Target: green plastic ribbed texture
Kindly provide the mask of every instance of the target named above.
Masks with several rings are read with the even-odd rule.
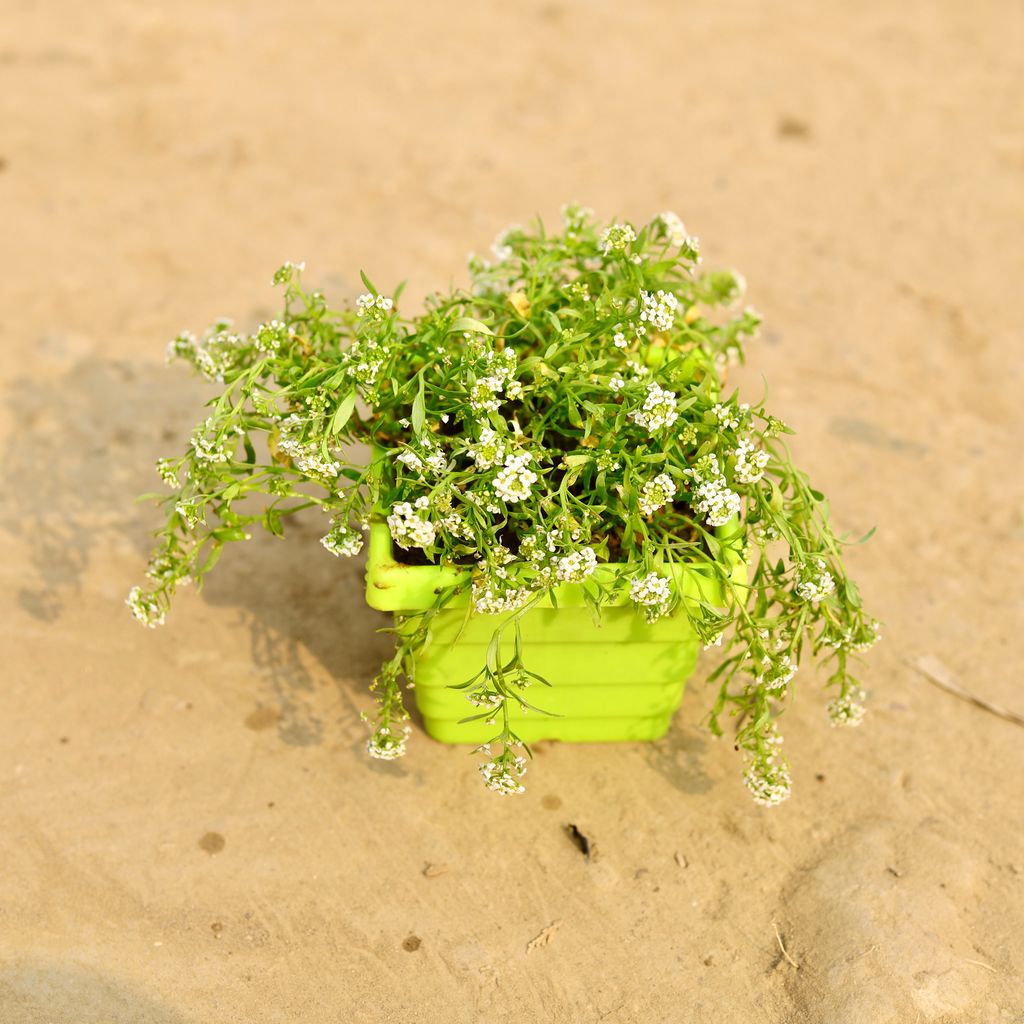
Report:
[[[617,606],[604,608],[598,625],[579,585],[566,585],[556,589],[557,607],[539,606],[526,612],[521,621],[525,666],[552,682],[551,688],[536,682],[523,693],[526,701],[553,715],[525,712],[509,704],[515,730],[527,743],[549,738],[573,742],[644,741],[664,735],[682,698],[684,683],[695,667],[700,644],[684,612],[649,625],[624,595]],[[470,614],[468,596],[462,594],[432,618],[430,643],[417,660],[415,697],[429,735],[442,742],[479,744],[493,737],[496,727],[481,721],[459,724],[461,720],[482,710],[467,703],[465,691],[450,688],[474,677],[484,665],[493,630],[508,616]],[[458,570],[431,566],[406,566],[394,561],[388,527],[375,523],[371,528],[367,574],[367,600],[372,608],[400,613],[431,608],[439,592],[467,575]],[[725,603],[720,583],[701,567],[675,566],[670,571],[684,598],[720,606]],[[609,579],[620,571],[616,566],[600,566],[597,571]],[[505,641],[511,653],[511,629]]]

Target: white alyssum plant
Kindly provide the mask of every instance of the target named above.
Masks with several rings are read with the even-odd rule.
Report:
[[[432,615],[467,589],[475,614],[495,616],[496,641],[556,585],[578,584],[597,613],[606,601],[627,599],[646,620],[686,616],[706,648],[722,646],[709,727],[718,735],[731,715],[747,785],[757,802],[770,806],[788,797],[792,781],[777,728],[805,654],[832,659],[828,720],[835,726],[856,726],[863,720],[865,692],[851,672],[853,659],[878,637],[842,564],[842,545],[828,525],[825,500],[792,461],[783,437],[792,432],[761,404],[748,404],[726,391],[725,376],[759,328],[759,316],[740,305],[746,284],[736,272],[702,271],[698,242],[674,213],[664,212],[645,226],[622,221],[601,227],[587,208],[568,205],[560,233],[512,226],[497,236],[491,261],[471,257],[469,287],[431,297],[419,314],[402,316],[400,291],[383,295],[364,277],[366,290],[348,310],[330,307],[322,293],[301,286],[302,264],[285,263],[273,277],[284,293],[282,312],[248,333],[221,319],[200,336],[184,331],[168,347],[168,358],[188,363],[219,390],[183,455],[159,460],[166,516],[145,582],[128,594],[130,612],[147,627],[163,623],[176,589],[210,572],[227,544],[246,539],[255,525],[281,536],[288,516],[318,507],[330,517],[321,544],[331,556],[355,557],[371,520],[385,521],[402,560],[463,568],[468,581],[442,592],[434,609],[404,617],[394,651],[372,683],[378,711],[366,749],[378,759],[402,757],[411,736],[402,690],[414,685],[416,655],[429,640]],[[514,731],[510,708],[532,709],[523,694],[539,678],[528,669],[529,647],[517,640],[512,657],[464,682],[469,706],[496,728],[492,741],[478,748],[484,784],[503,796],[521,793],[529,750]],[[727,608],[714,609],[677,594],[669,567],[682,561],[709,567],[729,596]],[[721,531],[748,564],[746,585],[737,584]],[[619,566],[614,588],[602,583],[596,570],[609,562]]]

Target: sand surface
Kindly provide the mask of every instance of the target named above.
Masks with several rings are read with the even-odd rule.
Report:
[[[52,2],[7,1],[0,27],[0,452],[0,618],[4,649],[0,739],[0,1020],[5,1024],[293,1022],[809,1022],[813,1024],[1010,1024],[1024,1020],[1024,729],[945,694],[907,665],[918,659],[985,698],[1020,710],[1024,501],[1021,470],[1024,13],[1019,3],[639,3]],[[483,791],[464,750],[440,747],[418,732],[404,763],[372,764],[363,756],[365,685],[386,646],[360,596],[360,569],[324,555],[315,518],[282,543],[264,537],[227,553],[204,595],[186,595],[165,630],[148,633],[129,620],[123,595],[140,574],[155,513],[132,498],[157,486],[152,461],[180,449],[209,389],[161,360],[167,338],[227,312],[249,325],[274,310],[269,275],[284,258],[307,261],[309,281],[352,299],[362,267],[385,289],[408,277],[411,295],[460,277],[467,250],[484,251],[499,228],[539,213],[553,221],[568,198],[635,220],[675,208],[703,241],[707,262],[742,268],[767,325],[742,379],[798,429],[795,452],[832,499],[840,529],[879,535],[848,558],[887,635],[863,670],[872,712],[860,732],[829,731],[814,670],[806,670],[785,725],[797,791],[787,806],[765,813],[742,790],[735,753],[698,728],[710,695],[700,670],[670,736],[653,746],[543,748],[524,798],[505,802]],[[563,831],[571,821],[596,839],[599,856],[588,863]]]

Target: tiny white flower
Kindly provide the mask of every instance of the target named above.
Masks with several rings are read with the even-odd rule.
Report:
[[[790,796],[792,788],[791,775],[787,764],[772,753],[765,758],[759,759],[752,759],[744,776],[744,782],[751,793],[755,802],[766,807],[775,806],[783,802]]]
[[[411,449],[404,449],[396,459],[412,471],[420,471],[423,467],[423,460]]]
[[[525,588],[510,588],[502,585],[498,579],[482,586],[476,583],[472,584],[472,594],[475,610],[482,614],[498,614],[516,610],[524,605],[533,597],[533,593]]]
[[[144,591],[136,585],[129,592],[126,603],[136,620],[149,628],[153,628],[164,623],[165,619],[165,612],[159,601],[154,594]]]
[[[345,523],[337,523],[332,520],[331,529],[325,536],[321,538],[321,543],[328,552],[339,557],[353,557],[361,551],[363,546],[363,538],[357,533],[348,528]]]
[[[678,418],[677,405],[678,395],[663,388],[655,381],[651,381],[647,386],[646,397],[642,408],[629,414],[636,423],[652,434],[663,428],[672,426]]]
[[[597,566],[596,554],[591,547],[587,546],[559,558],[555,566],[555,576],[561,582],[579,583],[583,581],[593,573]]]
[[[538,475],[528,468],[533,458],[527,453],[507,455],[503,467],[497,474],[494,481],[494,488],[496,495],[507,503],[516,503],[530,497],[532,485],[538,480]]]
[[[829,703],[827,709],[830,720],[830,724],[834,727],[856,727],[860,725],[866,713],[866,709],[863,702],[867,696],[863,690],[859,690],[844,697],[838,697]]]
[[[505,443],[491,427],[483,427],[480,432],[479,440],[473,444],[469,446],[469,452],[472,456],[476,467],[482,470],[486,470],[503,461],[505,457]]]
[[[419,497],[414,503],[402,502],[394,505],[387,521],[392,538],[403,549],[429,547],[435,540],[436,528],[429,518],[429,498]]]
[[[641,300],[642,306],[639,319],[657,331],[668,331],[673,327],[676,312],[679,306],[679,302],[676,296],[670,292],[659,290],[655,293],[641,290]]]
[[[510,236],[523,230],[519,224],[513,224],[502,230],[496,237],[491,247],[492,253],[499,262],[503,262],[514,255],[514,251],[510,242]]]
[[[631,580],[630,597],[633,602],[643,607],[648,621],[653,621],[667,613],[672,597],[672,585],[671,580],[653,572],[644,577]]]
[[[683,222],[677,214],[671,211],[667,211],[660,214],[657,219],[661,224],[670,244],[675,247],[679,247],[685,244],[689,237]]]
[[[813,604],[817,604],[825,597],[832,593],[835,588],[835,581],[824,560],[819,558],[810,563],[806,563],[801,569],[801,581],[797,584],[795,591],[801,598]]]
[[[506,758],[483,763],[479,766],[479,770],[488,788],[502,795],[515,795],[525,792],[525,788],[518,780],[527,772],[526,761],[523,757],[516,756],[510,760]]]
[[[370,321],[383,321],[393,308],[393,299],[380,295],[375,296],[370,293],[364,293],[358,297],[356,305],[357,316]]]
[[[605,229],[601,236],[599,243],[599,248],[603,253],[622,252],[636,239],[635,230],[629,224],[614,224]]]
[[[754,484],[761,480],[769,460],[769,453],[763,449],[759,449],[748,440],[742,439],[734,452],[735,460],[734,476],[737,482],[745,484]]]
[[[157,472],[161,479],[165,484],[173,489],[177,489],[181,487],[181,482],[172,460],[168,459],[160,459],[157,463]]]
[[[367,742],[367,750],[371,757],[383,760],[395,760],[405,755],[407,742],[412,729],[407,725],[401,728],[397,733],[387,726],[382,726],[376,730]]]
[[[669,475],[663,473],[642,485],[639,504],[642,513],[649,516],[671,502],[676,494],[676,484]]]

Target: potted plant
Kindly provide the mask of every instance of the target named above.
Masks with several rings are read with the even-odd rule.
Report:
[[[844,568],[822,496],[794,466],[782,437],[791,431],[760,404],[742,403],[725,389],[726,372],[760,324],[756,312],[737,307],[745,286],[737,273],[701,271],[697,242],[669,212],[639,230],[628,224],[595,225],[590,211],[572,205],[560,233],[512,228],[498,236],[492,261],[470,258],[470,287],[433,296],[409,319],[368,281],[354,308],[331,309],[321,291],[302,289],[299,265],[286,263],[273,278],[285,291],[281,317],[244,333],[219,320],[201,339],[184,332],[169,345],[169,358],[183,359],[221,389],[184,455],[157,463],[170,492],[146,588],[133,588],[127,603],[146,625],[160,624],[179,584],[202,581],[229,542],[246,539],[256,524],[280,537],[287,516],[315,507],[329,516],[322,544],[333,556],[356,556],[368,532],[367,601],[394,614],[395,651],[372,683],[378,705],[367,750],[379,759],[402,756],[410,733],[402,688],[414,689],[428,732],[442,741],[474,743],[487,786],[501,794],[521,793],[530,741],[652,739],[665,733],[701,647],[724,646],[708,725],[719,736],[725,714],[737,717],[736,744],[746,758],[745,781],[758,803],[775,805],[789,794],[790,778],[776,724],[804,649],[834,659],[829,714],[833,725],[857,725],[863,715],[862,690],[849,671],[851,657],[878,637]]]

